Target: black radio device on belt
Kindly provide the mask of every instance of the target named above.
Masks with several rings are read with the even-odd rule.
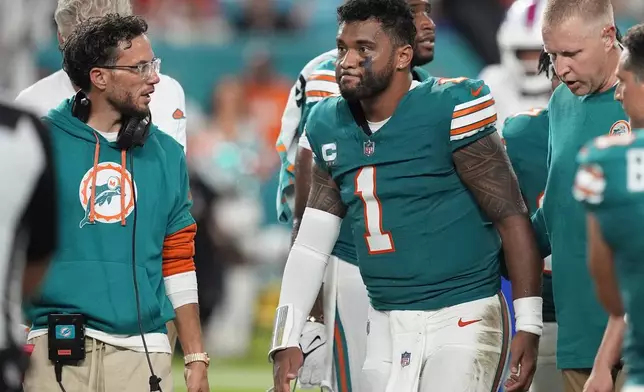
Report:
[[[50,314],[48,317],[48,340],[49,360],[55,363],[68,364],[74,364],[85,359],[85,320],[83,315],[79,314]]]

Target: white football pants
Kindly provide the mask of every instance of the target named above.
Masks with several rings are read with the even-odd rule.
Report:
[[[401,311],[379,312],[370,307],[369,313],[366,360],[363,369],[363,390],[373,392],[495,392],[503,382],[508,358],[511,333],[508,307],[504,296],[500,293],[494,296],[457,305],[435,311]]]

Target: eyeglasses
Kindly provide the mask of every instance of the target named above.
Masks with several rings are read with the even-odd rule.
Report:
[[[161,59],[157,58],[153,58],[152,60],[146,63],[131,66],[123,65],[107,65],[97,66],[97,68],[112,69],[121,69],[135,71],[139,73],[140,77],[144,80],[148,80],[154,75],[159,73],[161,63]]]

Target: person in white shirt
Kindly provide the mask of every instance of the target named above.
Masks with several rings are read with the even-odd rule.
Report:
[[[538,74],[538,62],[543,44],[541,29],[545,1],[537,2],[530,0],[517,0],[511,6],[497,34],[497,40],[501,54],[501,63],[485,67],[478,78],[483,80],[490,88],[495,97],[497,113],[497,128],[501,133],[506,118],[517,113],[537,108],[547,107],[551,91],[551,84],[549,80]]]
[[[166,75],[159,74],[160,81],[155,87],[154,99],[150,102],[150,109],[154,124],[161,130],[174,138],[186,149],[186,107],[184,90],[176,80]],[[91,17],[102,16],[109,13],[117,13],[122,16],[132,15],[132,8],[130,0],[59,0],[54,16],[58,32],[58,39],[61,47],[71,32],[77,27],[79,23]],[[56,107],[64,100],[75,94],[78,89],[74,86],[65,72],[61,69],[37,82],[24,90],[17,96],[16,101],[33,109],[38,115],[43,116],[50,110]]]

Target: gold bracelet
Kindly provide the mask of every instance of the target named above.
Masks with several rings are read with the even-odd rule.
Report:
[[[184,365],[188,366],[187,365],[194,362],[201,362],[205,363],[207,367],[208,367],[210,363],[210,359],[207,353],[203,352],[205,353],[196,353],[188,354],[184,356]]]

